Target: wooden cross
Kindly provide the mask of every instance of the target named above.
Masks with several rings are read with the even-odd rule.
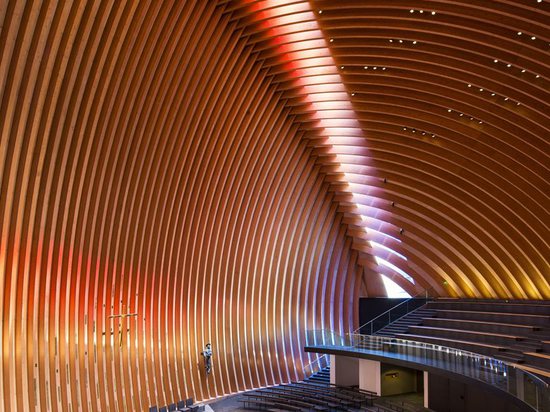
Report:
[[[137,317],[139,313],[124,313],[120,314],[117,314],[111,315],[107,318],[112,319],[119,318],[119,326],[118,330],[119,334],[119,347],[123,348],[122,347],[123,337],[122,322],[123,320],[129,317]],[[123,311],[125,311],[126,306],[123,306]],[[126,330],[128,333],[130,330],[128,327]],[[113,334],[113,332],[110,333]]]

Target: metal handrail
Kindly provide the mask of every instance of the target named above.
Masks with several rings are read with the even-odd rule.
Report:
[[[428,299],[430,291],[434,290],[433,286],[419,293],[400,303],[396,305],[374,318],[362,325],[355,329],[352,333],[355,334],[365,327],[370,323],[371,325],[371,335],[373,332],[373,322],[377,320],[388,313],[404,304],[408,303],[408,302],[421,296],[421,295],[425,295],[425,298]],[[410,312],[407,312],[404,316]],[[401,318],[402,316],[395,321]]]
[[[341,351],[350,353],[371,354],[377,357],[387,357],[442,369],[469,377],[483,382],[505,392],[531,406],[535,411],[544,412],[550,412],[550,385],[538,376],[511,363],[488,356],[456,348],[443,346],[433,343],[414,341],[403,339],[378,336],[355,334],[347,334],[343,336],[329,330],[306,330],[308,350],[324,353],[325,349],[332,351],[339,347]],[[348,354],[343,356],[352,356]]]
[[[327,365],[330,364],[330,359],[328,354],[323,354],[322,356],[318,357],[313,361],[304,366],[303,367],[303,371],[305,376],[306,374],[306,370],[309,366],[312,370],[312,365],[320,361],[325,358],[329,360],[327,360]],[[313,372],[312,373],[313,375]]]
[[[373,341],[377,343],[385,343],[393,345],[395,347],[417,347],[436,352],[454,352],[459,353],[464,356],[481,360],[485,360],[498,363],[514,369],[519,369],[532,380],[537,382],[543,386],[550,389],[550,383],[548,383],[538,376],[510,362],[495,358],[491,356],[457,348],[450,347],[433,343],[412,340],[399,338],[394,338],[353,333],[349,333],[345,335],[349,340],[351,344],[349,347],[354,348],[358,346],[352,343],[361,338],[360,344],[366,341]],[[341,336],[327,329],[325,330],[316,330],[323,332],[328,332],[337,336]]]

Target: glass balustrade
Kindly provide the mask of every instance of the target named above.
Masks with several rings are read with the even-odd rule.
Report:
[[[330,357],[327,355],[322,355],[308,364],[303,367],[304,376],[309,377],[314,374],[322,370],[328,366],[330,366]]]
[[[535,375],[501,360],[462,350],[429,343],[377,336],[354,334],[341,335],[329,330],[311,330],[306,332],[306,347],[322,353],[324,349],[352,352],[401,360],[444,370],[478,380],[498,388],[518,398],[540,412],[550,412],[550,389],[548,384]]]

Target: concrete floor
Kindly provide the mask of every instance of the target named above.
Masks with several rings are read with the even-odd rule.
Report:
[[[216,412],[238,412],[245,411],[244,409],[240,408],[241,404],[237,401],[242,395],[236,394],[238,395],[233,395],[208,403],[212,410]]]

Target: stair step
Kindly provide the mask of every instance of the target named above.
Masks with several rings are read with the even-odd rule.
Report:
[[[516,363],[523,363],[524,361],[523,357],[507,355],[508,354],[496,354],[494,357],[497,359],[502,360],[507,362]]]

